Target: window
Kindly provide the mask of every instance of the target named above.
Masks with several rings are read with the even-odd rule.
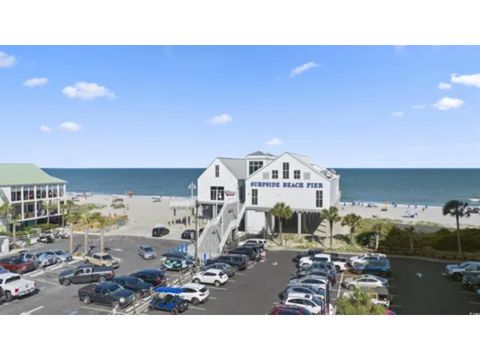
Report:
[[[249,164],[249,175],[253,174],[254,173],[263,167],[264,162],[262,161],[250,161]]]
[[[217,165],[215,167],[215,177],[219,178],[220,176],[220,167],[221,166]]]
[[[211,201],[224,201],[224,195],[225,197],[224,191],[224,187],[217,187],[213,186],[212,188],[211,186]]]
[[[278,179],[279,176],[278,171],[279,170],[272,170],[272,179]]]
[[[322,208],[323,206],[323,191],[321,190],[317,191],[316,192],[316,207],[318,208]]]
[[[289,179],[289,163],[283,163],[283,179]]]
[[[264,172],[263,175],[263,179],[265,180],[269,180],[269,174],[270,176],[269,172]]]
[[[258,189],[252,189],[252,205],[258,205]]]
[[[22,199],[22,195],[21,188],[19,187],[13,187],[11,191],[11,195],[12,201],[21,201]]]
[[[295,170],[294,173],[294,179],[299,179],[301,178],[301,174],[300,170]]]
[[[309,172],[305,172],[304,175],[304,180],[310,180],[311,178],[311,173]]]

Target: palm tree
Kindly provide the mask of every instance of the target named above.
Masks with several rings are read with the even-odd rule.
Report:
[[[73,212],[69,212],[65,215],[65,219],[70,225],[70,232],[69,247],[70,253],[73,253],[73,226],[79,223],[80,219],[80,215],[81,213],[77,211]]]
[[[445,216],[449,215],[455,218],[456,222],[458,253],[461,254],[462,252],[462,247],[460,233],[460,218],[469,217],[471,213],[471,208],[469,208],[468,203],[456,200],[451,200],[446,203],[443,208],[443,215]]]
[[[95,224],[99,227],[101,232],[100,245],[100,251],[104,253],[104,236],[105,228],[111,225],[112,223],[112,218],[107,216],[105,216],[98,212],[97,212],[93,214],[92,214],[94,218]]]
[[[83,228],[84,232],[84,250],[86,255],[88,252],[88,240],[89,230],[94,224],[96,220],[97,215],[95,213],[91,213],[87,211],[84,211],[79,214],[78,224]]]
[[[410,247],[410,253],[412,253],[413,255],[414,251],[415,240],[417,236],[417,235],[415,231],[415,227],[413,226],[408,226],[405,230],[406,233],[409,239]]]
[[[65,221],[68,216],[72,210],[73,206],[74,208],[74,203],[72,200],[68,200],[66,201],[61,203],[60,207],[62,216],[62,226],[64,229],[65,225]]]
[[[350,229],[350,241],[352,244],[356,227],[361,223],[362,219],[362,217],[353,213],[349,214],[347,214],[343,219],[341,223],[342,226],[348,226]]]
[[[2,218],[5,225],[6,227],[9,223],[9,221],[12,207],[10,204],[6,203],[5,203],[0,206],[0,218]]]
[[[328,210],[324,209],[321,214],[321,217],[328,221],[330,226],[330,248],[333,248],[333,227],[335,223],[340,222],[342,218],[338,213],[338,208],[331,206]]]
[[[285,238],[284,240],[282,236],[283,230],[283,223],[284,219],[290,219],[293,215],[291,208],[284,203],[280,202],[275,205],[272,209],[270,209],[269,213],[279,219],[279,226],[280,238],[282,241],[282,246],[285,247]]]
[[[12,239],[14,243],[16,239],[16,227],[20,218],[21,213],[20,215],[17,211],[15,207],[10,204],[6,203],[0,206],[0,217],[6,219],[7,223],[12,225]]]
[[[379,247],[380,239],[381,241],[382,232],[384,231],[384,227],[382,223],[381,224],[380,222],[373,225],[373,231],[374,231],[376,235],[375,238],[375,251],[377,251]]]
[[[46,210],[47,214],[47,224],[50,224],[50,215],[52,211],[57,209],[58,208],[56,204],[55,204],[50,201],[43,201],[42,203],[42,207]]]

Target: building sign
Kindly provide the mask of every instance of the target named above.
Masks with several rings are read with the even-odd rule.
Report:
[[[234,197],[236,196],[236,192],[235,191],[231,191],[227,190],[226,189],[225,194],[227,197]]]
[[[313,189],[319,189],[323,188],[323,184],[321,183],[309,182],[251,182],[251,187],[258,188],[290,188]]]

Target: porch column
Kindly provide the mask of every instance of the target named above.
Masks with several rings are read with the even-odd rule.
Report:
[[[297,216],[297,232],[299,235],[302,234],[302,214],[303,213],[299,212],[297,214],[298,218]]]

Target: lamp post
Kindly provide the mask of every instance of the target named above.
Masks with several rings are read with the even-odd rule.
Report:
[[[195,232],[193,236],[194,240],[195,250],[195,272],[197,273],[198,272],[199,258],[198,260],[199,234],[199,203],[197,199],[195,202]]]
[[[194,191],[196,188],[196,186],[194,182],[193,181],[189,184],[188,189],[190,189],[191,193],[191,198],[195,197],[194,196]]]

